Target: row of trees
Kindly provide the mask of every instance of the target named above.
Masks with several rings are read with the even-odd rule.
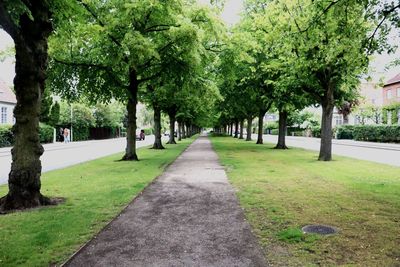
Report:
[[[160,126],[161,111],[169,114],[171,133],[175,131],[175,120],[179,123],[181,131],[195,131],[204,123],[208,123],[212,112],[214,99],[219,98],[218,90],[213,81],[215,73],[212,67],[217,55],[213,49],[219,45],[224,29],[217,16],[216,9],[197,5],[197,1],[187,0],[158,1],[150,0],[137,1],[121,0],[98,1],[94,0],[48,0],[44,1],[30,0],[0,0],[0,25],[14,39],[16,64],[15,90],[18,102],[14,112],[16,120],[14,128],[15,144],[12,150],[12,165],[9,177],[9,193],[0,200],[1,211],[51,204],[51,200],[40,193],[41,159],[43,148],[39,143],[38,128],[41,100],[44,93],[45,83],[55,93],[70,101],[82,99],[90,103],[107,103],[113,99],[126,104],[127,116],[127,145],[123,160],[138,160],[135,141],[136,123],[136,107],[139,99],[154,109],[155,137],[154,149],[162,148]]]
[[[249,123],[255,117],[259,117],[258,144],[262,143],[264,113],[273,108],[279,112],[279,140],[276,148],[286,149],[285,136],[288,114],[311,105],[322,106],[320,161],[331,161],[333,110],[335,106],[340,108],[357,100],[358,96],[357,88],[361,77],[367,73],[370,57],[373,53],[391,49],[385,42],[392,22],[398,26],[398,15],[395,11],[399,9],[399,4],[376,1],[343,0],[331,1],[321,0],[283,1],[249,0],[246,4],[246,10],[239,25],[232,30],[226,49],[221,53],[220,78],[220,89],[224,99],[219,106],[220,117],[216,127],[225,129],[227,125],[236,124],[237,130],[246,118]]]

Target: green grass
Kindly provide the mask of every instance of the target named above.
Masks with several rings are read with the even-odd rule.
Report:
[[[52,264],[59,264],[65,260],[82,245],[97,233],[113,218],[147,185],[157,176],[161,174],[166,166],[174,160],[194,139],[187,139],[176,145],[166,145],[167,149],[163,150],[151,150],[146,148],[138,150],[139,162],[118,162],[122,155],[121,153],[60,170],[49,172],[42,175],[42,193],[47,196],[56,197],[66,197],[66,202],[58,206],[36,209],[26,212],[19,212],[0,216],[0,266],[48,266]],[[0,186],[0,195],[4,195],[7,191],[7,186]]]
[[[400,168],[370,162],[335,156],[332,162],[317,162],[317,152],[300,149],[292,149],[285,151],[271,149],[273,145],[259,145],[227,137],[214,137],[211,141],[227,170],[230,181],[238,190],[237,195],[249,221],[258,237],[268,262],[276,266],[335,266],[339,265],[350,266],[400,266]],[[339,235],[319,236],[303,234],[300,229],[306,224],[327,224],[339,228]]]

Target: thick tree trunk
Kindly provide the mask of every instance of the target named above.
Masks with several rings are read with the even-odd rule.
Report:
[[[174,113],[170,113],[169,115],[170,125],[170,134],[168,144],[176,144],[175,137],[175,115]]]
[[[237,120],[235,120],[235,127],[234,138],[238,138],[239,130],[238,131],[239,125],[239,121]]]
[[[243,130],[244,126],[244,120],[243,118],[240,122],[240,130],[239,139],[244,139],[243,135],[244,133],[244,128]]]
[[[279,129],[278,142],[276,146],[275,145],[275,149],[288,149],[288,147],[286,145],[285,141],[287,126],[287,118],[288,116],[287,111],[280,111],[279,114]]]
[[[247,119],[247,132],[246,141],[251,141],[252,139],[251,140],[252,130],[252,121],[253,119],[250,115]]]
[[[130,72],[130,82],[128,90],[129,90],[129,97],[127,105],[127,113],[128,117],[127,126],[127,145],[125,150],[125,154],[122,159],[126,161],[139,161],[136,152],[136,131],[137,127],[136,122],[136,112],[138,88],[139,84],[137,77],[136,71],[132,69]]]
[[[41,164],[40,157],[43,153],[44,149],[40,143],[39,134],[39,119],[41,98],[44,92],[46,75],[46,71],[48,60],[48,47],[47,43],[48,37],[52,31],[50,12],[46,2],[39,1],[34,5],[29,7],[31,14],[34,19],[29,18],[28,15],[21,15],[19,25],[2,25],[8,14],[2,14],[4,10],[0,11],[0,22],[4,29],[8,31],[15,41],[16,63],[15,69],[16,73],[14,81],[17,103],[14,113],[16,120],[13,130],[15,141],[12,151],[12,160],[11,169],[8,182],[9,191],[7,195],[0,199],[0,212],[4,212],[9,210],[30,208],[38,206],[52,204],[50,199],[44,196],[40,193],[41,185]],[[13,27],[18,28],[17,32],[12,31]]]
[[[154,116],[154,130],[155,140],[152,148],[155,149],[165,149],[162,144],[161,136],[161,111],[160,107],[156,104],[153,104]]]
[[[332,120],[333,116],[334,102],[333,93],[329,93],[328,89],[327,98],[322,105],[322,110],[321,133],[321,143],[319,156],[319,160],[322,161],[328,161],[332,160]]]
[[[265,110],[261,110],[259,111],[258,122],[258,137],[256,145],[257,144],[263,144],[263,119],[266,112]]]

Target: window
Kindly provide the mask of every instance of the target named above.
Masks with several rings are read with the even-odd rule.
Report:
[[[3,124],[7,123],[7,107],[1,107],[1,123]]]
[[[387,90],[386,95],[387,99],[391,99],[392,97],[392,92],[389,88],[389,90]]]

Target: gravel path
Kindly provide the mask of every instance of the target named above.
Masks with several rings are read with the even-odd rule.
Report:
[[[116,218],[113,222],[102,231],[68,262],[64,266],[220,266],[267,266],[258,244],[250,229],[238,204],[234,189],[229,183],[223,167],[218,163],[218,157],[212,148],[210,142],[207,137],[200,137],[151,185]]]

